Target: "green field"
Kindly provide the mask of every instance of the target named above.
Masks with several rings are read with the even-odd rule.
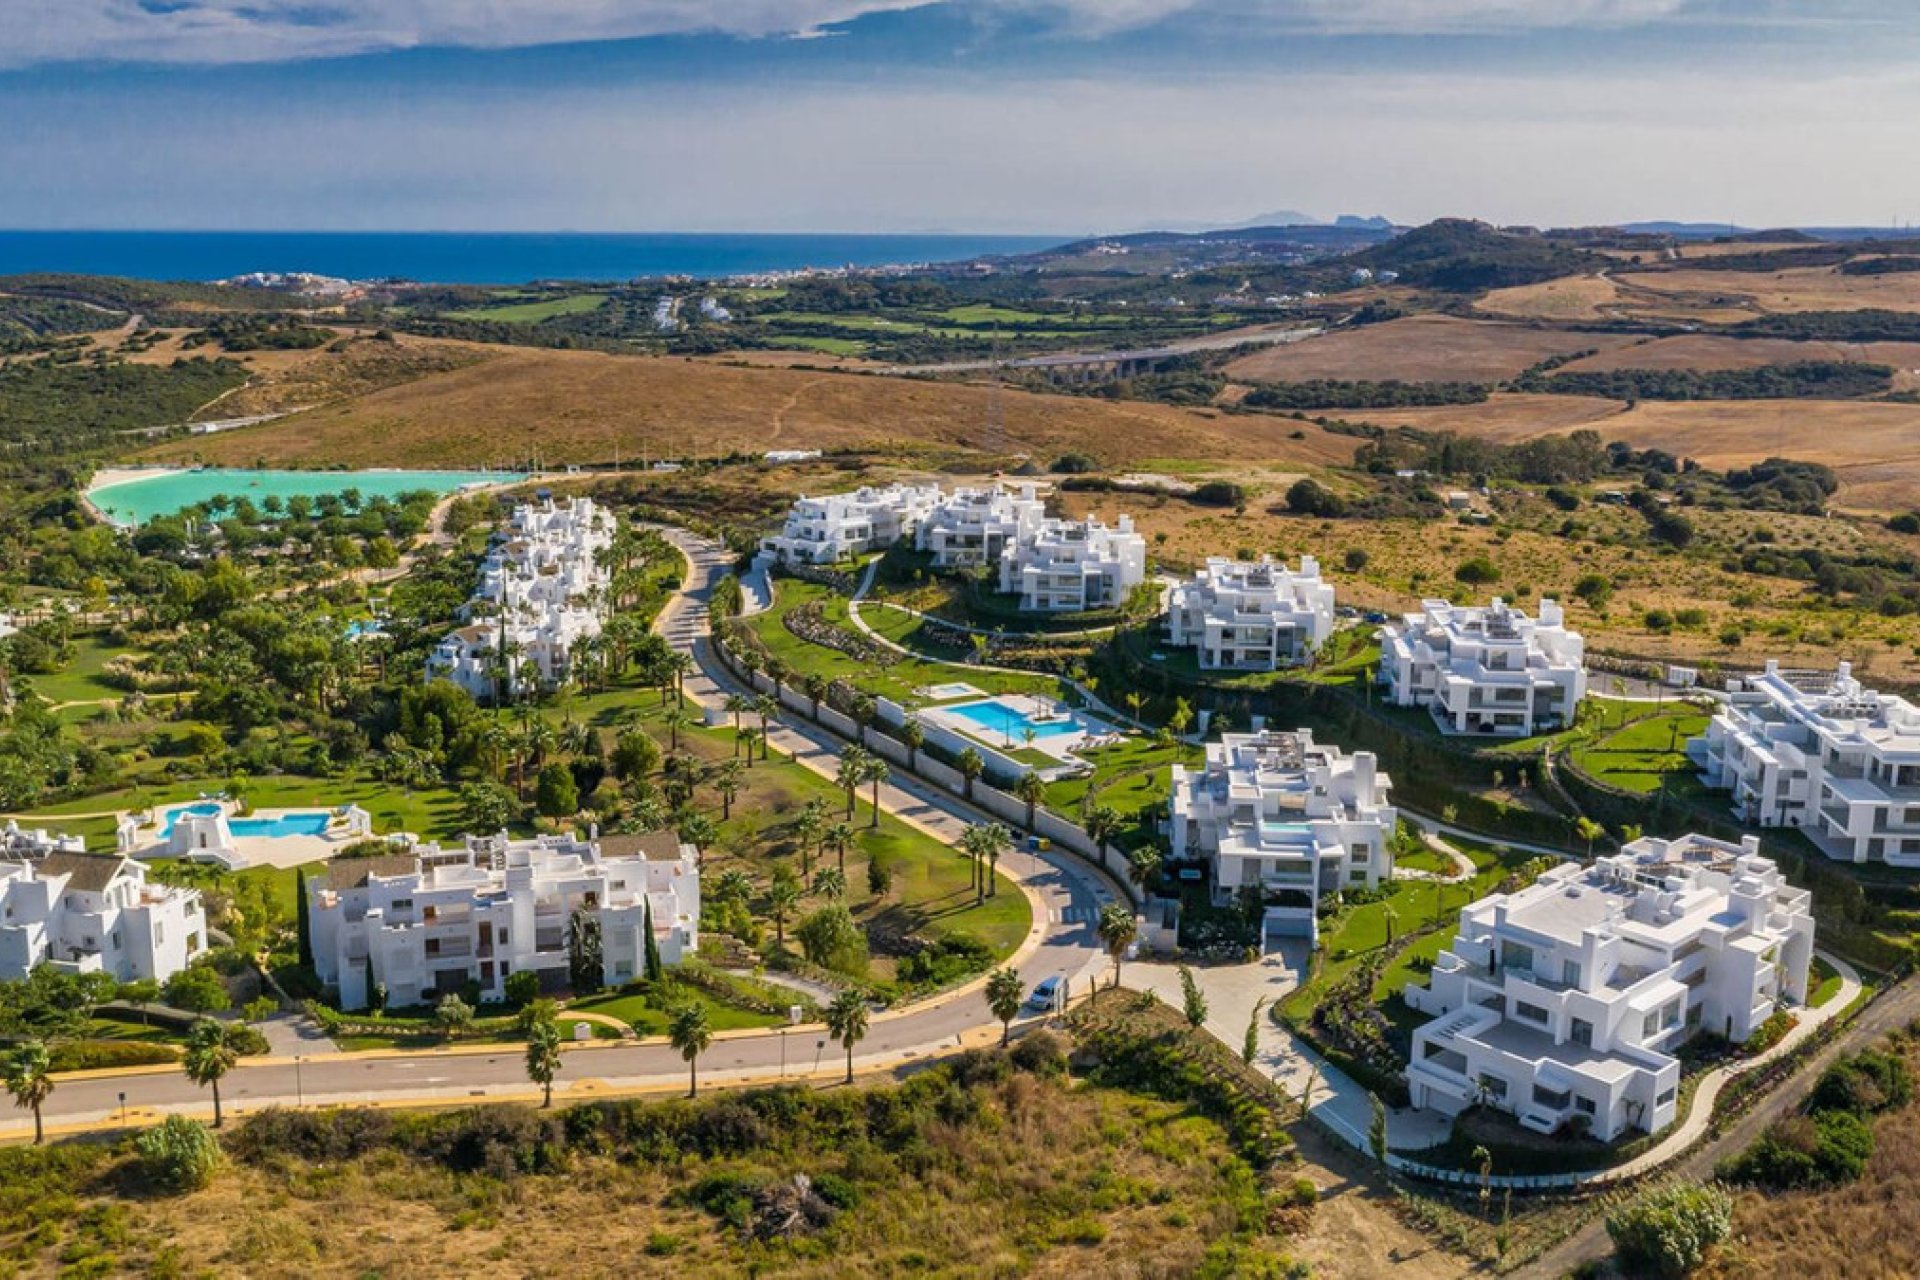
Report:
[[[557,316],[582,314],[600,309],[606,304],[607,295],[599,293],[584,293],[554,297],[539,297],[517,302],[509,301],[501,305],[466,309],[447,313],[452,318],[533,324]]]
[[[595,1013],[613,1017],[630,1024],[640,1036],[662,1036],[667,1034],[670,1014],[649,1004],[647,996],[639,994],[622,995],[610,994],[572,1003],[567,1008],[572,1011]],[[785,1018],[751,1012],[716,1000],[702,992],[684,988],[676,991],[676,999],[701,1005],[707,1010],[709,1025],[716,1031],[764,1028],[784,1024]]]

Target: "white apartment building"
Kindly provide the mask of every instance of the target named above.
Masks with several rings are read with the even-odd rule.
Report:
[[[86,853],[84,837],[34,828],[22,828],[15,819],[9,819],[0,830],[0,859],[19,861],[34,861],[54,853]]]
[[[1035,537],[1046,517],[1043,502],[1034,483],[1026,483],[1013,490],[1003,487],[960,489],[940,502],[921,524],[916,535],[917,548],[931,553],[935,568],[997,567],[1008,548]]]
[[[148,866],[119,855],[98,855],[64,850],[42,854],[36,861],[0,861],[0,980],[22,980],[43,963],[73,973],[104,972],[123,982],[142,980],[165,981],[206,950],[206,924],[199,891],[148,883]]]
[[[1381,629],[1380,677],[1396,706],[1426,706],[1444,733],[1522,736],[1570,724],[1586,692],[1583,637],[1565,626],[1562,608],[1552,599],[1542,599],[1537,620],[1496,597],[1488,607],[1457,607],[1444,600],[1424,600],[1421,610]]]
[[[999,565],[1001,591],[1018,595],[1021,610],[1075,612],[1120,606],[1146,577],[1146,542],[1133,528],[1132,517],[1122,515],[1111,528],[1092,515],[1084,520],[1043,520],[1030,538],[1011,543],[1002,550]]]
[[[1732,791],[1734,812],[1741,821],[1759,826],[1797,826],[1831,858],[1859,863],[1880,860],[1895,866],[1920,866],[1920,710],[1907,700],[1866,689],[1843,661],[1834,674],[1784,671],[1772,660],[1761,675],[1734,681],[1704,735],[1689,741],[1687,750],[1707,786]]]
[[[471,623],[447,635],[427,658],[427,678],[452,680],[478,699],[494,698],[504,691],[517,694],[535,685],[549,689],[569,679],[573,655],[580,644],[600,635],[611,574],[604,557],[613,540],[615,517],[588,498],[576,497],[557,505],[551,498],[518,507],[481,565],[479,584],[467,608]]]
[[[1701,1030],[1744,1042],[1782,1003],[1805,1002],[1814,935],[1808,892],[1791,887],[1752,836],[1737,845],[1688,835],[1674,840],[1644,838],[1588,867],[1572,862],[1555,867],[1525,890],[1486,897],[1463,910],[1456,938],[1436,959],[1428,986],[1408,985],[1405,1000],[1433,1019],[1414,1033],[1408,1078],[1413,1104],[1455,1115],[1476,1102],[1510,1111],[1527,1127],[1546,1134],[1577,1124],[1602,1141],[1635,1129],[1656,1133],[1674,1120],[1681,1070],[1675,1047]]]
[[[911,537],[944,497],[938,486],[896,484],[883,487],[866,486],[849,493],[816,497],[801,496],[793,503],[780,533],[762,539],[762,549],[781,562],[791,564],[832,564],[862,552],[885,549],[904,537]]]
[[[539,974],[543,991],[568,985],[568,925],[575,910],[591,911],[600,920],[604,981],[611,986],[643,976],[648,911],[662,963],[676,964],[697,951],[700,902],[698,851],[669,831],[640,836],[546,836],[516,841],[504,835],[469,837],[457,848],[424,843],[396,855],[335,860],[308,882],[310,936],[318,977],[337,991],[342,1009],[366,1008],[377,984],[384,984],[390,1007],[415,1007],[478,982],[483,999],[502,999],[508,976],[525,969]]]
[[[1308,730],[1228,734],[1207,746],[1205,767],[1194,772],[1178,764],[1171,769],[1171,860],[1211,863],[1214,900],[1225,906],[1246,891],[1260,892],[1266,905],[1264,927],[1267,938],[1300,936],[1317,941],[1317,908],[1321,900],[1350,888],[1373,888],[1393,875],[1391,843],[1398,817],[1388,798],[1391,783],[1369,751],[1345,757],[1338,747],[1316,744]]]
[[[1301,663],[1333,634],[1335,599],[1333,586],[1321,578],[1317,559],[1303,555],[1297,572],[1265,555],[1255,562],[1210,556],[1198,576],[1174,586],[1169,599],[1169,641],[1173,646],[1195,648],[1201,669],[1269,671]]]

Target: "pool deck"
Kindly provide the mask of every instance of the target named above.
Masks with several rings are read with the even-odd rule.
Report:
[[[1018,732],[1009,735],[958,714],[953,703],[924,708],[919,714],[928,721],[1001,753],[1029,749],[1058,761],[1060,766],[1080,766],[1085,763],[1078,752],[1113,730],[1102,722],[1055,699],[1023,694],[1004,694],[963,700],[966,705],[984,701],[996,703],[1032,720],[1071,718],[1078,727],[1078,731],[1037,736],[1030,745]]]
[[[333,818],[325,835],[233,836],[231,846],[210,857],[199,858],[171,853],[164,835],[168,815],[195,805],[211,802],[202,800],[163,805],[150,812],[155,821],[143,822],[135,838],[141,842],[122,851],[137,861],[176,859],[207,861],[237,870],[260,866],[285,869],[330,859],[348,846],[373,837],[368,832],[356,831],[345,818]],[[269,820],[293,814],[329,813],[333,811],[310,807],[291,808],[263,808],[249,811],[247,818]],[[231,806],[223,803],[223,807],[231,816]]]

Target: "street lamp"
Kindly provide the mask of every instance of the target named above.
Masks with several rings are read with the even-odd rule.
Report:
[[[125,1091],[118,1092],[118,1100],[120,1111],[120,1122],[122,1127],[125,1127],[127,1123],[127,1112],[126,1108],[127,1100],[127,1095]]]
[[[297,1054],[294,1058],[296,1074],[296,1098],[298,1107],[304,1107],[304,1097],[302,1071],[303,1058]]]

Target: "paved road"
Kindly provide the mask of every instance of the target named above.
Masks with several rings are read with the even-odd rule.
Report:
[[[533,1097],[519,1046],[463,1047],[417,1052],[285,1056],[243,1061],[221,1085],[227,1113],[238,1115],[270,1105],[361,1104],[392,1105]],[[1014,960],[1030,987],[1046,976],[1066,975],[1081,989],[1105,962],[1092,926],[1103,903],[1114,899],[1118,891],[1097,872],[1062,855],[1035,856],[1018,852],[1001,859],[1001,870],[1020,883],[1035,904],[1035,926]],[[1000,1033],[976,984],[899,1012],[877,1014],[854,1056],[857,1071],[892,1069],[966,1045],[994,1042]],[[209,1116],[211,1097],[173,1069],[62,1079],[44,1111],[51,1132],[112,1126],[123,1113],[135,1124],[177,1111]],[[788,1030],[722,1034],[700,1061],[703,1083],[763,1082],[844,1073],[844,1054],[817,1025]],[[574,1102],[606,1093],[684,1088],[687,1066],[665,1042],[592,1042],[567,1053],[555,1096]],[[694,568],[686,585],[660,617],[659,628],[677,646],[705,655],[705,598],[732,558],[712,544],[674,531]],[[898,779],[880,790],[883,808],[945,840],[955,839],[973,817],[958,801]],[[772,747],[832,776],[839,746],[814,727],[772,725]],[[725,697],[721,686],[704,669],[688,676],[686,693],[698,703],[716,705]],[[0,1139],[31,1134],[31,1119],[23,1112],[0,1116]]]

